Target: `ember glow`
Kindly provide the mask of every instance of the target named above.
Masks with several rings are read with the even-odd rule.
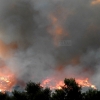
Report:
[[[61,89],[62,87],[63,85],[64,87],[64,82],[60,80],[58,81],[53,78],[49,79],[49,78],[45,80],[44,79],[41,85],[43,87],[48,87],[52,90],[55,89]],[[85,87],[89,87],[95,89],[97,89],[95,85],[94,85],[88,81],[88,78],[84,79],[76,79],[76,81],[79,85],[80,86]]]
[[[5,66],[1,67],[0,68],[0,92],[9,91],[11,90],[14,85],[15,85],[16,81],[15,79],[16,79],[14,74]]]

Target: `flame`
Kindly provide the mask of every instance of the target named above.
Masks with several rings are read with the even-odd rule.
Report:
[[[16,82],[15,78],[16,79],[14,74],[12,73],[10,69],[7,68],[9,67],[4,66],[2,67],[1,65],[0,70],[0,92],[9,91],[10,91],[13,86],[14,86]]]
[[[4,61],[6,60],[12,57],[13,53],[13,50],[17,49],[18,45],[17,47],[17,44],[12,42],[13,43],[6,44],[4,41],[0,40],[0,92],[8,91],[12,90],[11,89],[15,84],[16,83],[16,79],[14,73],[12,73],[12,72],[6,65],[5,67],[5,63]],[[3,61],[1,60],[5,60]]]
[[[64,85],[63,81],[58,81],[53,78],[49,79],[50,78],[47,79],[42,81],[42,82],[41,86],[45,88],[45,87],[49,87],[51,90],[56,89],[61,89],[62,85],[63,87]]]
[[[56,80],[53,78],[50,79],[50,78],[43,80],[41,86],[45,88],[45,87],[49,87],[51,90],[56,89],[62,89],[62,86],[64,86],[64,82],[60,80]],[[90,87],[94,89],[97,89],[95,85],[91,84],[88,80],[88,78],[84,79],[76,79],[76,82],[80,85],[78,86],[86,87]]]
[[[88,80],[90,79],[87,78],[83,80],[79,79],[77,79],[76,82],[83,87],[90,87],[94,89],[97,89],[95,85],[91,84]]]

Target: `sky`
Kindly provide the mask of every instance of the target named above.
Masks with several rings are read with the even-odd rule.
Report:
[[[31,81],[29,80],[36,81],[41,81],[46,78],[53,77],[57,79],[61,79],[73,77],[76,78],[87,78],[98,87],[100,88],[99,86],[100,78],[100,12],[100,0],[0,0],[0,62],[2,62],[4,62],[7,67],[12,70],[12,71],[16,76],[17,79],[26,82]],[[2,67],[2,63],[0,65]]]

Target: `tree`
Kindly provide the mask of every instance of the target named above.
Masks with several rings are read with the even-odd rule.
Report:
[[[40,85],[40,83],[37,83],[37,84],[33,82],[29,82],[29,84],[28,82],[25,89],[28,96],[28,99],[30,100],[34,100],[35,96],[39,93],[41,92],[42,88]]]
[[[0,92],[0,100],[6,100],[7,96],[7,94],[5,93]]]
[[[81,86],[80,86],[76,83],[75,79],[71,78],[72,79],[65,79],[64,81],[65,85],[61,87],[63,88],[60,90],[56,90],[54,94],[53,92],[52,99],[55,100],[81,100],[82,99],[81,90]]]
[[[0,100],[14,100],[12,96],[10,96],[5,92],[6,93],[2,92],[4,93],[0,92]]]
[[[65,100],[65,95],[66,95],[63,89],[59,90],[60,89],[56,89],[54,93],[52,93],[52,100]]]
[[[100,91],[92,89],[89,89],[89,90],[82,94],[83,100],[100,100]]]
[[[36,94],[34,97],[34,100],[50,100],[51,96],[51,92],[49,88],[46,88]]]
[[[26,85],[26,88],[25,88],[28,98],[28,100],[40,100],[38,99],[45,100],[50,100],[51,92],[49,88],[42,89],[44,88],[41,86],[40,87],[40,83],[36,83],[30,82]]]
[[[13,93],[13,99],[16,100],[29,100],[27,98],[27,94],[25,92],[21,92],[14,90],[16,91],[11,92]]]
[[[71,78],[72,79],[66,79],[64,80],[65,86],[63,88],[66,94],[65,96],[65,100],[81,100],[82,99],[81,90],[82,89],[81,86],[78,85],[78,83],[76,83],[75,79]]]

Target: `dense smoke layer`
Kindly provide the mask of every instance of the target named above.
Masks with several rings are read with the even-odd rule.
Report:
[[[99,60],[100,60],[100,16],[99,12],[100,6],[100,0],[64,0],[8,0],[0,0],[0,59],[15,73],[18,80],[22,80],[26,82],[30,80],[35,81],[40,81],[48,77],[54,77],[63,79],[66,77],[85,78],[89,77],[89,79],[97,85],[100,85],[98,84],[100,73],[99,75],[100,67],[99,69],[100,64]],[[68,41],[70,41],[70,45],[69,43]]]

